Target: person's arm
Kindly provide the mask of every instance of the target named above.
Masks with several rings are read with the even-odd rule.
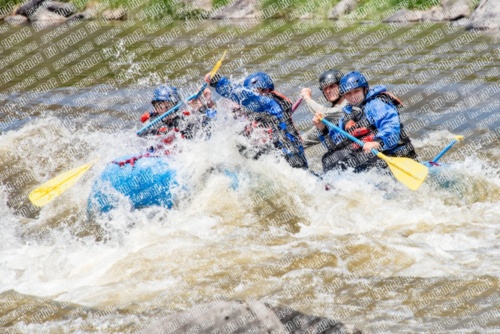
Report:
[[[269,97],[260,95],[237,84],[231,83],[227,78],[216,75],[210,81],[210,86],[214,87],[217,93],[223,97],[227,98],[255,112],[267,112],[279,118],[283,117],[283,112],[281,106],[274,100]]]
[[[314,126],[307,131],[305,132],[301,135],[303,145],[304,149],[315,145],[321,143],[319,130]]]
[[[386,103],[379,99],[374,99],[368,103],[365,109],[368,116],[374,124],[377,129],[377,134],[375,135],[374,142],[378,142],[382,151],[391,149],[395,147],[400,139],[400,121],[397,109],[391,104]]]
[[[321,117],[335,124],[342,115],[343,114],[342,109],[346,104],[346,102],[342,102],[342,103],[333,107],[326,107],[321,105],[315,101],[311,99],[305,99],[306,102],[310,109],[321,115]],[[321,138],[318,134],[318,129],[321,136],[325,136],[329,139],[328,132],[329,132],[326,128],[326,126],[320,126],[324,123],[318,124],[313,121],[316,127],[311,129],[304,134],[304,147],[308,147],[317,144],[321,142]],[[331,142],[328,146],[332,146],[335,143]]]
[[[310,108],[312,110],[316,113],[320,113],[323,114],[325,119],[329,121],[334,121],[338,119],[342,114],[342,107],[346,104],[342,103],[341,105],[337,105],[333,107],[326,107],[320,104],[312,99],[305,99],[305,100],[307,104]]]
[[[334,121],[338,119],[342,114],[342,108],[348,103],[344,100],[340,103],[332,107],[326,107],[318,103],[312,99],[312,92],[310,88],[302,88],[301,93],[302,96],[306,102],[308,106],[309,110],[313,111],[314,113],[318,113],[322,114],[325,119],[329,121]]]

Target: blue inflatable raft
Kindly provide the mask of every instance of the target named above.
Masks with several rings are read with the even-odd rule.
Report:
[[[121,198],[126,197],[134,209],[156,205],[171,208],[174,200],[171,191],[172,186],[177,185],[175,171],[169,165],[167,156],[151,156],[147,155],[137,157],[122,157],[107,165],[103,172],[93,185],[91,193],[88,200],[87,209],[90,214],[106,213],[117,206]]]
[[[119,158],[108,164],[93,186],[87,204],[87,211],[90,217],[108,212],[117,207],[121,200],[128,200],[132,208],[137,209],[152,206],[161,206],[169,209],[173,206],[176,192],[172,190],[184,187],[177,182],[176,172],[170,165],[168,156],[156,156],[147,154],[133,157],[128,156]],[[237,174],[229,167],[221,167],[209,169],[209,173],[218,172],[227,176],[231,181],[231,189],[237,189],[239,182]]]

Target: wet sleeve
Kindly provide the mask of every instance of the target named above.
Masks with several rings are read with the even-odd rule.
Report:
[[[391,149],[395,147],[400,139],[400,121],[397,109],[391,104],[385,103],[379,99],[375,99],[369,102],[366,107],[366,113],[377,129],[377,133],[374,139],[382,145],[382,149],[385,150]]]
[[[321,112],[324,116],[325,119],[335,124],[342,114],[342,110],[341,106],[326,107],[318,103],[312,99],[306,99],[305,101],[310,109],[314,112]],[[302,135],[304,147],[309,147],[321,143],[321,136],[324,135],[327,137],[328,131],[321,133],[315,126],[306,132]]]
[[[232,84],[226,77],[221,77],[218,81],[216,87],[216,92],[223,97],[227,98],[255,112],[267,112],[281,119],[283,113],[281,106],[274,100],[266,96],[262,96],[257,94],[252,91],[247,89],[240,85]]]
[[[303,143],[303,147],[306,148],[313,146],[320,143],[320,141],[321,143],[319,130],[314,126],[312,128],[302,134],[301,136]]]
[[[338,106],[330,107],[326,107],[318,103],[312,99],[309,99],[305,100],[309,108],[316,113],[317,112],[321,112],[325,117],[328,121],[336,121],[342,114],[342,108]]]

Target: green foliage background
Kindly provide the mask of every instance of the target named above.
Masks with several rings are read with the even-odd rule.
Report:
[[[327,18],[328,13],[340,0],[265,0],[260,0],[260,6],[262,10],[280,8],[272,13],[271,18],[285,17],[294,11],[312,12],[316,16]],[[207,17],[209,13],[193,6],[192,1],[172,0],[146,0],[141,2],[141,5],[134,8],[133,11],[138,11],[147,7],[151,7],[160,2],[164,4],[166,9],[163,16],[169,15],[176,19],[187,19],[191,17]],[[427,9],[440,4],[441,0],[358,0],[358,8],[376,8],[375,12],[371,9],[370,14],[381,13],[386,10],[397,6],[401,8],[413,9]],[[106,2],[106,7],[111,8],[128,7],[132,1],[128,0],[67,0],[64,2],[72,2],[80,10],[99,2]],[[27,0],[0,0],[0,12],[15,8]],[[212,0],[212,6],[224,6],[230,4],[233,0]],[[471,0],[471,6],[476,6],[479,0]],[[359,16],[359,20],[366,20],[371,18]]]

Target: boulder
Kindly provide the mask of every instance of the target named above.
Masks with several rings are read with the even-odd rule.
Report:
[[[342,16],[346,15],[350,13],[354,10],[356,9],[358,0],[342,0],[329,12],[328,17],[328,19],[337,20]]]
[[[111,21],[114,20],[125,20],[127,17],[127,12],[125,8],[121,7],[120,8],[114,9],[108,9],[102,12],[101,17],[105,20]]]
[[[22,15],[26,17],[31,21],[45,21],[64,22],[66,17],[70,16],[76,11],[76,7],[73,4],[54,1],[36,0],[32,0],[24,5],[18,8],[16,12],[18,15]]]
[[[444,19],[449,21],[453,21],[468,17],[471,15],[471,11],[470,0],[443,0],[441,6],[442,4]]]
[[[22,15],[29,18],[46,0],[30,0],[30,1],[23,5],[19,7],[15,13],[17,15]]]
[[[54,1],[47,1],[42,4],[41,8],[45,8],[50,11],[61,16],[65,17],[69,17],[75,13],[77,9],[76,8],[72,3],[66,3]]]
[[[231,4],[227,6],[222,8],[215,13],[210,17],[213,19],[232,19],[253,18],[257,18],[261,17],[261,13],[258,9],[256,1],[252,0],[236,0]]]
[[[96,19],[97,15],[97,13],[95,9],[91,8],[89,8],[68,18],[68,22],[74,22],[84,20],[91,20]]]
[[[65,22],[67,20],[66,17],[62,16],[44,8],[38,8],[29,18],[30,21],[34,22],[39,21],[43,21],[57,23]]]
[[[300,20],[304,20],[313,19],[314,17],[315,16],[311,13],[306,13],[299,17]]]
[[[200,0],[196,1],[188,0],[183,0],[184,3],[188,5],[192,5],[195,9],[200,9],[204,11],[210,11],[212,8],[212,0]]]
[[[406,9],[403,9],[396,12],[384,20],[383,21],[383,22],[390,23],[400,23],[417,22],[422,20],[422,12],[420,11],[414,11]]]
[[[470,19],[468,18],[460,18],[462,19],[454,20],[451,23],[452,26],[460,26],[465,27],[469,25],[470,23]]]
[[[500,1],[496,0],[481,0],[481,1],[470,17],[470,23],[467,27],[468,30],[476,29],[479,30],[500,30]]]
[[[4,18],[4,22],[8,23],[11,26],[19,25],[28,21],[28,19],[26,16],[20,15],[14,15],[12,16],[8,16]]]
[[[430,9],[422,13],[421,21],[426,22],[437,22],[444,21],[445,18],[443,9],[441,6],[437,6]]]
[[[221,301],[198,305],[189,310],[171,315],[153,324],[140,333],[144,334],[165,333],[177,334],[184,333],[229,333],[233,334],[254,333],[285,333],[296,334],[305,332],[331,334],[335,333],[350,334],[360,334],[361,332],[357,329],[328,318],[309,316],[290,308],[279,306],[273,307],[258,301],[241,302],[235,301]]]

